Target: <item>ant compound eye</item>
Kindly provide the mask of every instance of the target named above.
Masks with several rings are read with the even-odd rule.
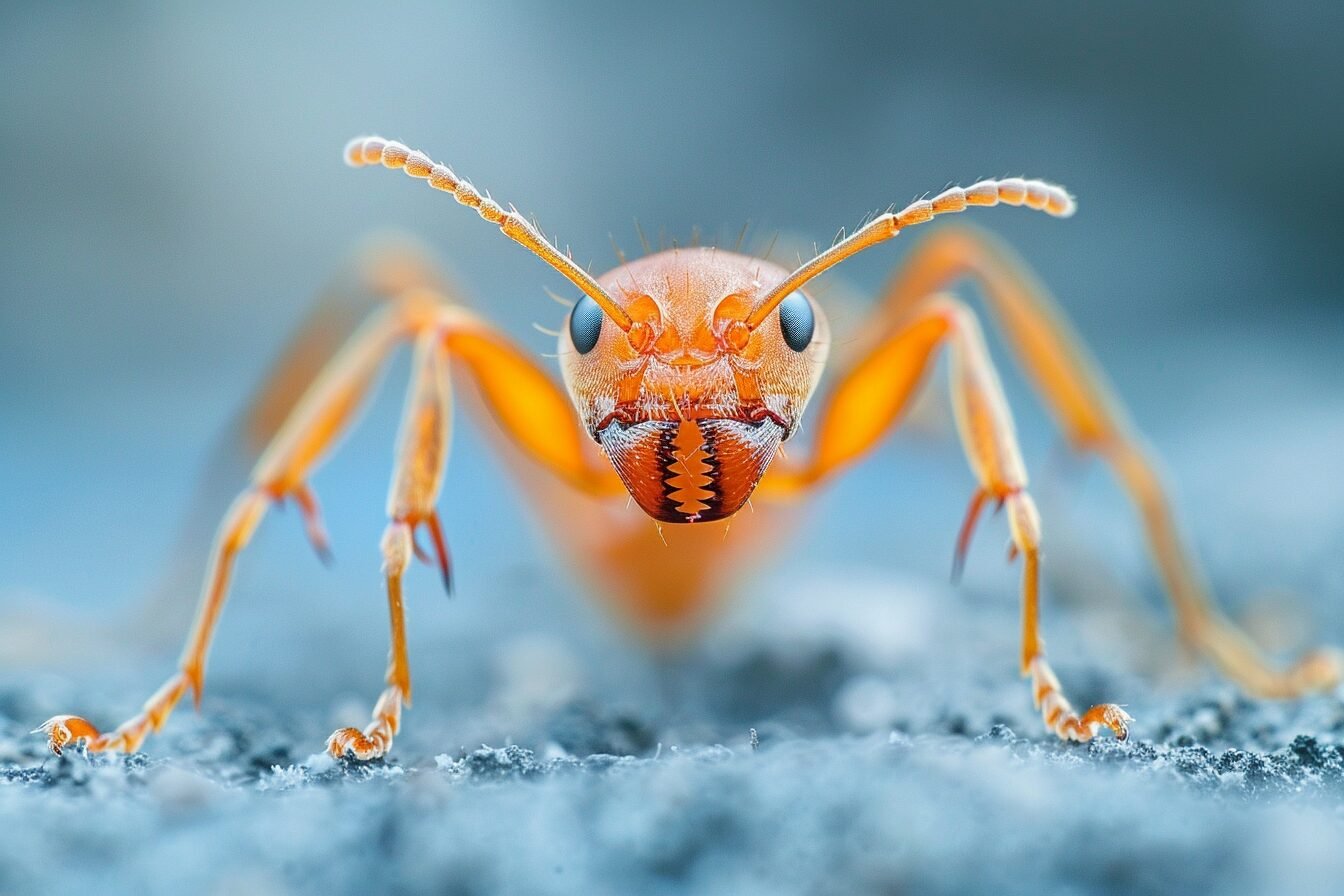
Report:
[[[787,345],[796,352],[801,352],[811,343],[815,329],[815,317],[810,301],[800,292],[794,291],[779,304],[779,319],[783,337]]]
[[[580,354],[588,354],[595,346],[599,337],[604,317],[604,313],[593,299],[584,294],[572,309],[569,321],[569,331],[573,344]]]

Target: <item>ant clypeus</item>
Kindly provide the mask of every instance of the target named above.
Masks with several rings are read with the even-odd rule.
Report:
[[[448,556],[435,506],[446,461],[451,403],[447,364],[457,362],[474,381],[506,440],[549,477],[536,493],[551,505],[552,528],[616,588],[622,610],[648,630],[663,632],[693,623],[725,571],[768,540],[722,531],[753,494],[757,512],[743,528],[759,530],[767,513],[855,463],[897,423],[942,346],[950,348],[952,402],[966,457],[979,483],[955,546],[959,562],[981,509],[990,501],[1007,511],[1013,555],[1023,558],[1021,667],[1048,728],[1064,739],[1088,740],[1104,727],[1125,739],[1129,715],[1109,702],[1076,714],[1047,662],[1038,626],[1041,529],[1005,399],[974,312],[945,290],[963,276],[976,277],[1005,336],[1075,450],[1094,452],[1110,465],[1141,514],[1152,553],[1185,639],[1248,691],[1265,697],[1291,697],[1335,686],[1343,668],[1337,651],[1315,650],[1286,671],[1275,669],[1209,601],[1204,583],[1178,537],[1161,485],[1122,410],[1045,291],[1006,249],[975,230],[944,228],[919,245],[888,288],[815,421],[811,449],[786,459],[779,447],[795,433],[830,351],[826,317],[802,287],[838,262],[941,214],[1004,203],[1068,217],[1075,203],[1062,188],[1036,180],[1000,179],[952,189],[871,221],[791,272],[760,258],[709,248],[663,250],[593,278],[511,208],[505,209],[445,167],[398,143],[370,136],[347,144],[345,161],[355,167],[382,163],[447,192],[565,276],[581,292],[558,339],[560,367],[570,400],[532,360],[486,322],[446,298],[429,277],[397,287],[388,306],[364,324],[307,389],[272,440],[216,533],[197,617],[177,671],[148,701],[140,714],[105,735],[79,716],[57,716],[41,726],[54,750],[82,740],[90,750],[133,750],[163,722],[188,688],[199,702],[210,640],[226,596],[233,564],[270,506],[290,498],[299,505],[316,548],[325,552],[325,537],[307,479],[351,421],[384,359],[401,343],[414,344],[413,373],[401,426],[382,545],[391,620],[391,658],[384,689],[367,729],[338,729],[327,742],[330,753],[368,759],[387,753],[411,692],[403,623],[402,578],[423,526],[447,583]],[[660,526],[617,518],[626,493],[655,521],[681,524],[670,539]]]

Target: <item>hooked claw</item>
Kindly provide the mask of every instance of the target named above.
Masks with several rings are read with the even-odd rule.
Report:
[[[307,485],[303,484],[297,487],[292,494],[294,500],[300,510],[308,537],[321,562],[330,567],[334,561],[327,532],[321,518],[320,508],[315,495]]]
[[[453,590],[453,585],[451,571],[451,560],[438,514],[435,512],[428,515],[424,521],[424,525],[429,530],[442,580],[446,593],[451,597]]]
[[[959,583],[962,575],[965,559],[968,552],[975,527],[988,495],[984,489],[980,488],[975,491],[970,502],[965,518],[959,531],[954,551],[951,578],[953,584]]]

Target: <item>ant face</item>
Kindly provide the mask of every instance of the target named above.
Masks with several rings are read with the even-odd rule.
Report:
[[[587,295],[575,305],[558,340],[565,383],[588,432],[603,448],[634,499],[648,515],[666,522],[710,521],[732,515],[748,500],[781,442],[791,436],[820,376],[829,345],[829,331],[821,310],[800,291],[791,294],[753,330],[746,321],[760,298],[790,273],[763,260],[709,248],[669,250],[619,267],[598,280],[633,322],[624,331]]]

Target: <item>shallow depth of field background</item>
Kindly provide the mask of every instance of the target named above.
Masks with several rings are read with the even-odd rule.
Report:
[[[347,170],[339,154],[348,137],[373,131],[420,148],[527,213],[595,270],[615,264],[609,238],[636,252],[634,221],[684,243],[695,228],[730,242],[749,220],[752,246],[823,244],[871,211],[982,176],[1024,174],[1063,182],[1080,200],[1069,222],[1007,208],[974,213],[974,221],[1008,238],[1053,289],[1162,458],[1183,520],[1225,602],[1270,638],[1344,641],[1344,508],[1338,458],[1344,435],[1344,271],[1337,261],[1344,238],[1344,116],[1339,115],[1344,9],[1332,4],[979,4],[850,9],[812,4],[584,4],[220,6],[66,4],[0,11],[0,594],[0,619],[67,618],[83,632],[76,657],[24,636],[0,637],[0,671],[134,705],[170,670],[188,614],[128,637],[125,629],[163,580],[203,480],[208,519],[224,508],[247,467],[227,461],[228,426],[321,288],[365,237],[392,229],[417,235],[448,265],[467,300],[538,354],[553,350],[529,323],[558,327],[563,312],[543,291],[567,292],[560,277],[445,196],[391,173]],[[527,656],[559,650],[581,690],[605,705],[644,705],[657,675],[547,547],[471,416],[460,415],[441,509],[457,567],[458,595],[446,602],[428,570],[411,576],[408,614],[417,699],[408,728],[503,744],[514,732],[470,713],[494,681],[527,673]],[[211,660],[208,697],[257,698],[308,711],[375,697],[387,645],[377,543],[406,363],[395,362],[362,426],[316,478],[338,560],[328,572],[311,555],[292,511],[270,517],[242,563]],[[1002,565],[1003,521],[982,528],[962,592],[945,585],[951,544],[973,481],[935,413],[932,427],[893,441],[818,500],[787,552],[743,588],[729,614],[750,629],[765,611],[821,621],[851,583],[915,581],[951,614],[970,592],[1015,606],[1017,574]],[[1056,436],[1000,345],[996,347],[1043,507],[1053,569],[1086,596],[1057,587],[1045,606],[1050,645],[1072,670],[1119,669],[1158,694],[1178,686],[1144,676],[1147,651],[1080,633],[1069,608],[1111,594],[1153,631],[1170,628],[1132,517],[1100,466],[1061,460]],[[870,296],[920,234],[916,230],[839,268],[821,294]],[[1016,629],[1002,629],[1002,676],[1012,678]],[[862,303],[835,300],[839,325],[860,326]],[[93,695],[81,706],[40,706],[114,720]],[[887,618],[877,600],[862,605],[877,627]]]

